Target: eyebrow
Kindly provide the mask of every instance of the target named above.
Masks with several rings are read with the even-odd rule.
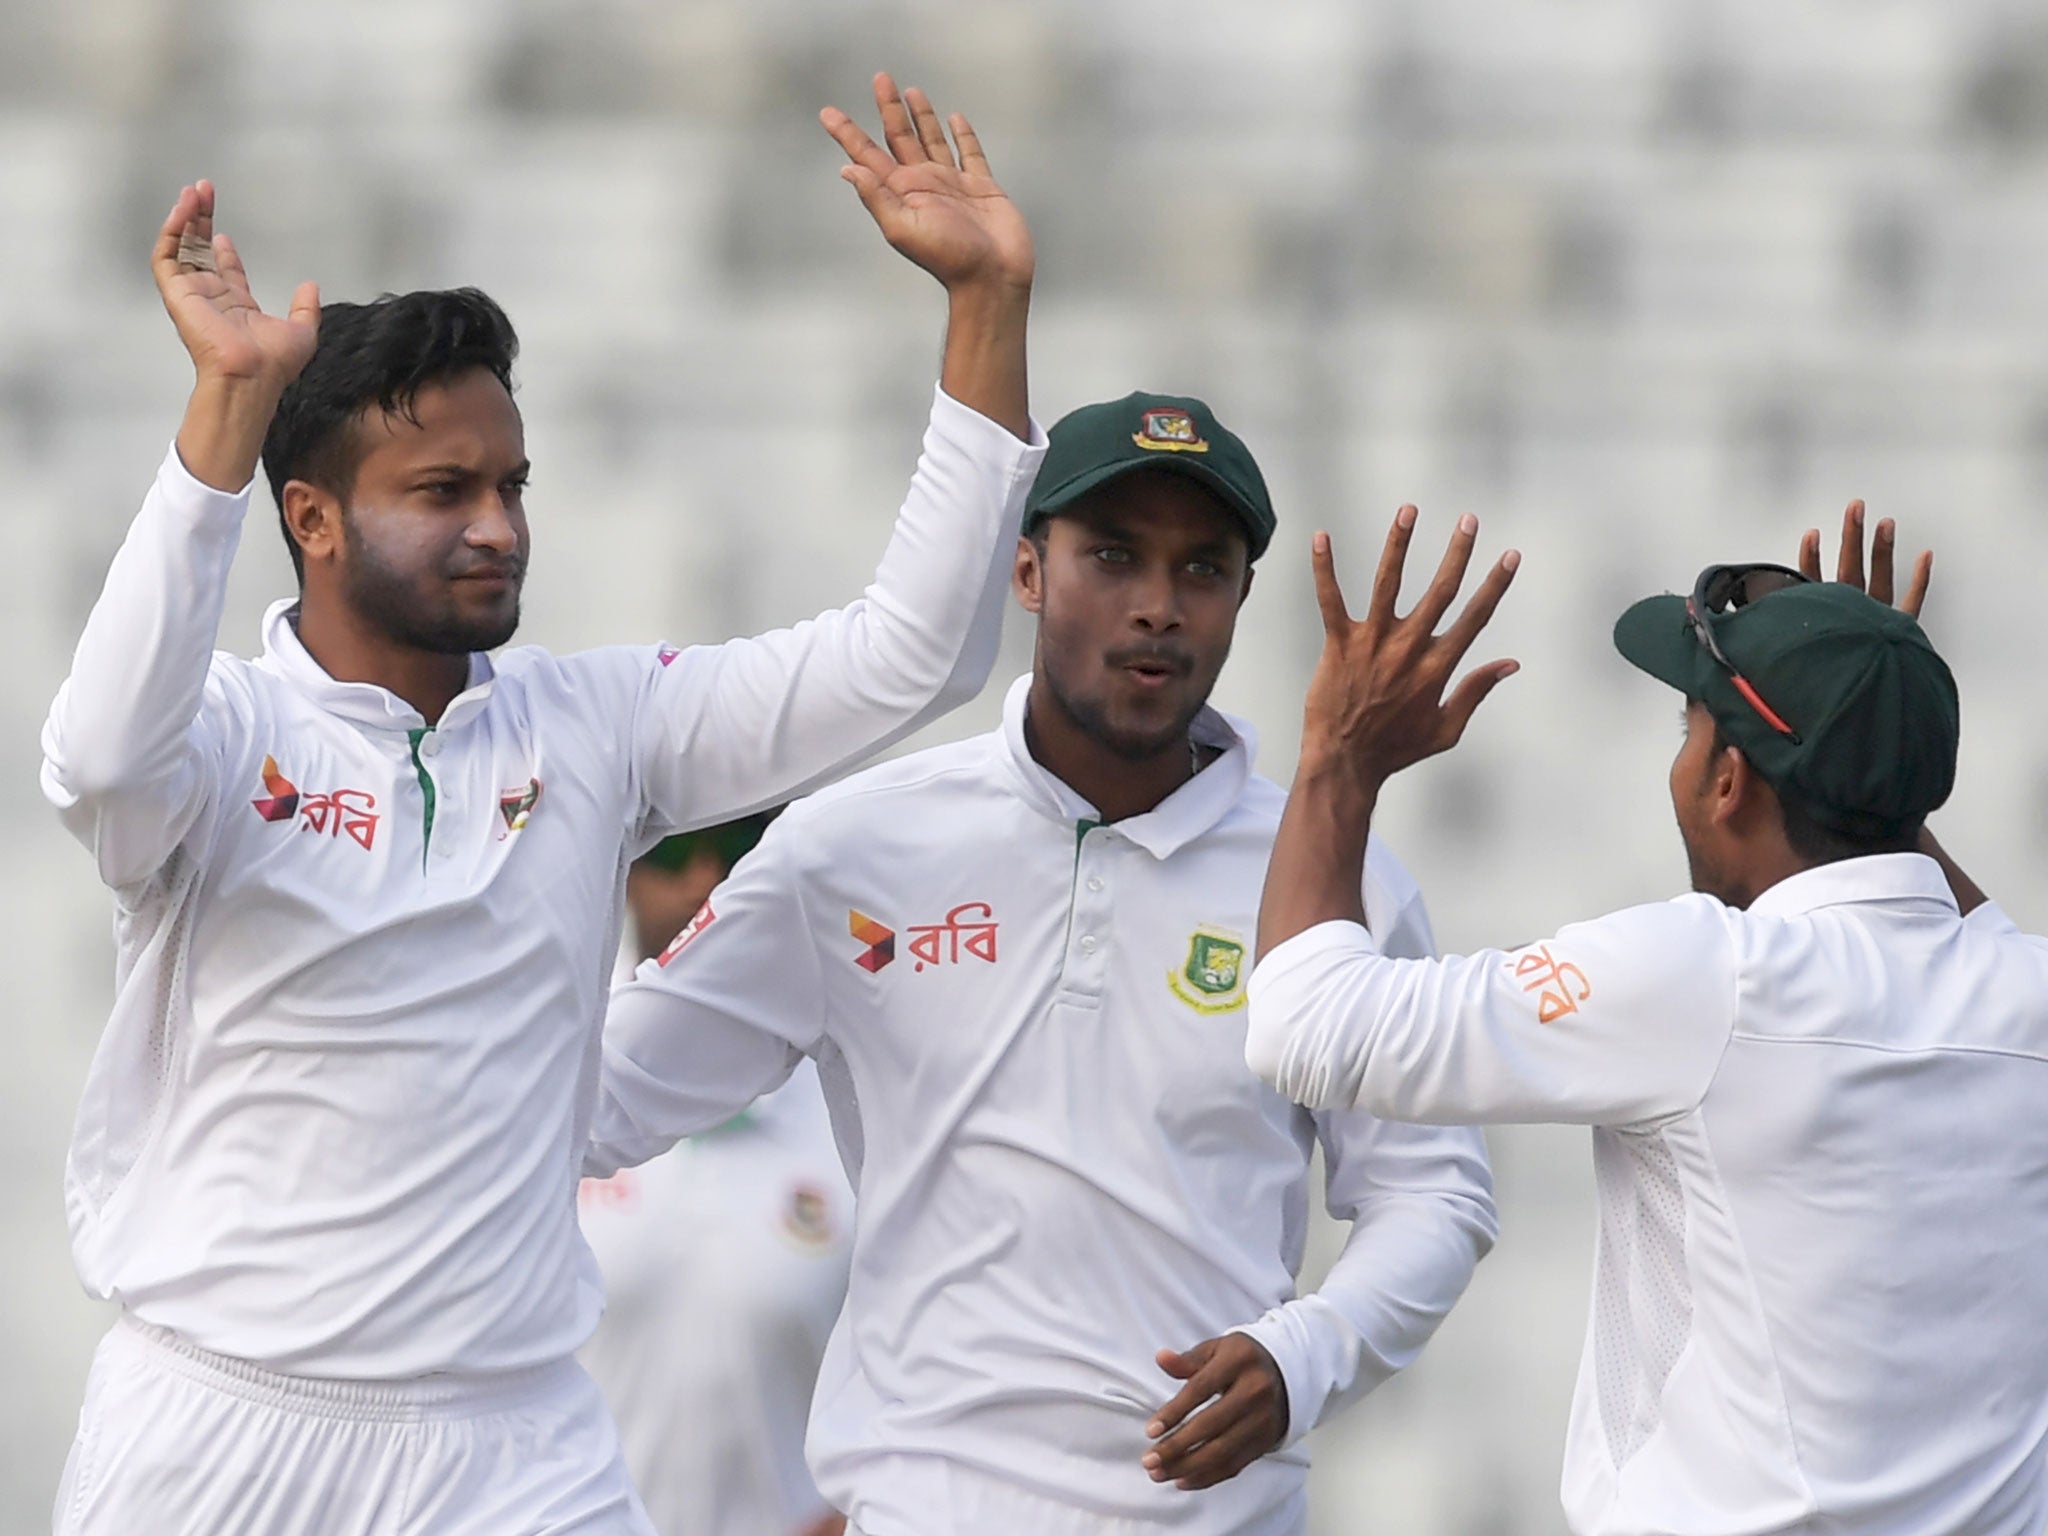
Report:
[[[414,477],[442,476],[453,478],[477,478],[483,472],[472,466],[450,462],[422,465],[411,472]],[[531,474],[531,461],[523,458],[504,478],[524,478]]]

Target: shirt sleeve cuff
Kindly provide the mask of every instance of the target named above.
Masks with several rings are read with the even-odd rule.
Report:
[[[1270,1310],[1256,1322],[1230,1330],[1247,1336],[1264,1348],[1278,1366],[1288,1403],[1288,1422],[1283,1440],[1275,1449],[1291,1448],[1317,1426],[1330,1395],[1331,1385],[1327,1371],[1317,1368],[1314,1345],[1307,1336],[1305,1320],[1295,1314],[1293,1302]]]
[[[156,490],[166,505],[197,520],[232,518],[238,523],[246,511],[254,484],[254,477],[236,492],[222,491],[197,479],[184,464],[174,439],[167,452],[156,479]]]
[[[935,432],[975,458],[1003,466],[1011,479],[1034,480],[1048,444],[1046,434],[1035,416],[1029,419],[1030,441],[1020,441],[1011,431],[948,395],[942,386],[935,385],[930,425]]]

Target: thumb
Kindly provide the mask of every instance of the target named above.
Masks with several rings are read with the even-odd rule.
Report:
[[[862,165],[849,164],[840,168],[841,178],[853,186],[864,206],[877,223],[881,224],[901,206],[901,199],[887,187],[873,171]]]
[[[320,297],[317,282],[308,281],[300,284],[295,290],[289,305],[288,316],[293,323],[306,326],[317,335],[320,313]]]
[[[1164,1372],[1175,1379],[1186,1380],[1196,1375],[1216,1348],[1213,1340],[1208,1340],[1194,1346],[1183,1354],[1169,1349],[1161,1349],[1155,1358],[1157,1363]]]

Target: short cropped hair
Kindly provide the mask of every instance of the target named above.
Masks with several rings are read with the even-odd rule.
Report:
[[[1868,855],[1916,851],[1923,822],[1917,821],[1896,830],[1862,835],[1837,829],[1815,816],[1810,798],[1794,787],[1770,785],[1779,805],[1788,846],[1794,854],[1812,866]],[[1716,723],[1711,751],[1717,756],[1732,745]]]
[[[296,575],[303,582],[303,555],[283,520],[284,486],[291,480],[305,481],[346,499],[365,450],[356,428],[372,408],[412,420],[419,390],[475,368],[487,369],[509,391],[519,341],[505,312],[478,288],[382,295],[368,304],[328,303],[320,309],[318,344],[308,364],[284,392],[264,440],[262,457]]]

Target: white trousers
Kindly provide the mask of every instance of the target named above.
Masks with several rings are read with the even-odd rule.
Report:
[[[99,1345],[55,1509],[55,1536],[533,1536],[654,1536],[627,1476],[613,1423],[594,1384],[573,1360],[484,1381],[357,1383],[285,1376],[195,1348],[174,1336],[124,1317]]]

